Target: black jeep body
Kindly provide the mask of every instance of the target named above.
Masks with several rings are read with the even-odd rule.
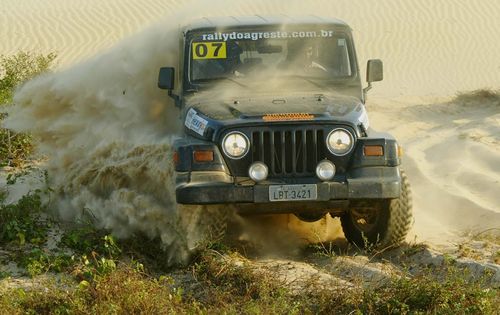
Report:
[[[376,225],[378,237],[386,235],[387,223],[380,227],[380,209],[390,208],[391,201],[400,199],[404,189],[403,176],[400,170],[400,149],[395,139],[389,134],[376,132],[370,127],[365,105],[365,97],[350,27],[345,23],[336,19],[311,16],[298,18],[249,16],[200,20],[186,27],[181,38],[182,57],[178,68],[161,68],[158,86],[168,90],[181,110],[186,134],[175,142],[176,199],[179,204],[203,205],[208,204],[230,204],[242,213],[251,214],[276,213],[293,213],[306,220],[318,219],[328,212],[333,216],[346,216],[354,208],[361,209],[352,221],[356,223],[360,217]],[[307,66],[291,73],[287,67],[281,76],[281,64],[291,60],[298,47],[305,51]],[[369,60],[367,73],[368,83],[382,80],[382,63],[378,60]],[[249,174],[249,168],[259,162],[259,177],[268,169],[265,178],[253,179]],[[328,178],[319,179],[319,163],[327,162],[325,169]],[[234,151],[240,156],[230,156]],[[330,173],[333,164],[334,176]],[[345,151],[335,151],[337,147]],[[385,216],[391,215],[388,209]]]

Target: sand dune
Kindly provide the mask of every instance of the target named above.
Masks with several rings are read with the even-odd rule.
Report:
[[[88,58],[152,23],[168,18],[171,13],[184,12],[184,20],[207,15],[250,14],[315,14],[335,16],[346,21],[353,27],[358,45],[359,60],[363,69],[368,58],[383,58],[386,68],[386,81],[378,87],[374,94],[388,96],[413,95],[449,95],[461,90],[500,86],[500,45],[498,41],[500,22],[500,2],[494,0],[480,1],[455,0],[439,1],[428,0],[414,1],[382,0],[378,1],[360,0],[309,1],[305,3],[301,1],[212,1],[110,0],[106,1],[92,0],[2,0],[0,25],[0,54],[11,54],[21,50],[58,53],[61,66],[66,66]]]
[[[24,1],[10,0],[3,0],[0,24],[0,54],[11,54],[21,50],[26,50],[46,53],[55,51],[59,56],[59,61],[62,66],[66,66],[90,57],[106,48],[110,47],[121,39],[134,33],[178,7],[178,1],[166,1],[156,0],[140,1],[128,0],[124,1],[114,0],[109,1],[61,0],[47,0],[43,1],[31,0]]]
[[[405,164],[414,189],[416,213],[416,234],[424,238],[439,238],[460,231],[500,226],[500,104],[478,100],[473,104],[447,103],[456,92],[487,87],[500,88],[500,19],[500,1],[434,0],[413,1],[407,0],[352,1],[348,0],[316,1],[249,1],[73,0],[2,0],[0,11],[0,54],[13,54],[22,49],[44,53],[57,51],[60,68],[68,69],[50,78],[35,82],[21,92],[17,100],[34,107],[39,106],[39,117],[31,115],[29,106],[25,109],[23,118],[12,126],[36,127],[41,135],[57,134],[51,149],[59,159],[69,144],[78,148],[73,155],[80,158],[78,140],[94,149],[102,147],[102,134],[106,133],[111,142],[126,139],[131,144],[141,144],[163,128],[159,118],[153,122],[139,107],[153,110],[154,102],[165,103],[165,96],[154,87],[157,68],[169,60],[167,55],[168,43],[176,41],[166,32],[162,33],[162,25],[172,26],[200,16],[255,14],[314,14],[335,16],[348,22],[354,29],[362,74],[367,58],[382,58],[385,63],[385,81],[378,83],[370,93],[369,110],[375,128],[390,131],[402,142],[406,150]],[[153,22],[161,25],[114,46],[122,39],[146,27]],[[131,131],[132,140],[123,130]],[[95,55],[99,56],[89,61],[83,61]],[[85,130],[89,135],[82,135],[80,130]],[[125,90],[134,92],[123,96]]]
[[[371,118],[376,128],[385,129],[394,134],[405,147],[404,166],[411,179],[413,189],[415,212],[415,234],[421,239],[427,239],[436,242],[442,242],[452,239],[457,233],[462,234],[466,231],[478,231],[500,227],[500,141],[500,99],[486,100],[479,97],[472,97],[473,102],[467,105],[458,100],[426,104],[410,101],[406,103],[383,100],[374,100],[371,113]]]

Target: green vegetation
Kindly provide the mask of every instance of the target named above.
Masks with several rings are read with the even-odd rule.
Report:
[[[7,205],[3,204],[0,205],[0,225],[2,228],[0,231],[0,245],[16,241],[21,247],[27,242],[35,244],[40,244],[45,242],[46,232],[49,225],[41,220],[39,216],[43,209],[40,193],[39,191],[24,196],[15,204],[11,204]]]
[[[27,273],[32,277],[49,271],[62,271],[64,266],[68,266],[68,262],[64,260],[64,255],[58,254],[54,255],[44,250],[43,247],[46,242],[49,229],[55,225],[55,221],[50,219],[47,213],[47,205],[41,200],[50,193],[50,189],[42,190],[38,189],[23,196],[20,200],[15,203],[9,204],[5,203],[7,195],[5,191],[0,198],[0,225],[2,228],[0,231],[0,247],[11,249],[13,254],[11,258],[15,260],[19,266],[25,268]],[[12,185],[26,173],[22,172],[17,174],[9,174],[7,181],[8,185]],[[43,175],[47,181],[47,176],[45,172]]]
[[[52,53],[45,55],[36,54],[24,52],[11,56],[0,56],[0,122],[8,115],[1,109],[11,103],[15,89],[25,82],[40,74],[49,70],[57,56]],[[30,156],[33,151],[33,145],[32,138],[29,134],[19,133],[15,133],[9,129],[0,128],[0,166],[21,166],[26,159]]]
[[[46,55],[29,53],[27,52],[20,52],[12,56],[0,56],[0,104],[7,104],[11,102],[15,88],[21,84],[44,72],[48,71],[56,58],[56,54],[52,53]]]
[[[175,283],[174,279],[165,273],[154,275],[131,263],[120,262],[110,271],[94,277],[90,281],[82,280],[78,283],[57,284],[46,283],[42,286],[50,289],[12,289],[4,291],[0,300],[0,308],[11,314],[22,313],[47,314],[51,313],[120,314],[140,313],[153,314],[187,313],[192,314],[220,313],[233,314],[325,314],[338,313],[369,314],[421,314],[428,313],[451,314],[494,314],[499,301],[498,291],[483,288],[480,281],[469,282],[465,281],[461,271],[449,266],[445,278],[437,280],[430,272],[414,277],[392,278],[389,282],[377,288],[365,288],[358,286],[351,288],[330,289],[311,286],[299,294],[294,294],[282,283],[269,274],[258,272],[249,265],[233,263],[231,258],[238,258],[238,253],[219,253],[211,250],[204,253],[194,265],[190,267],[190,273],[194,278],[188,283]]]
[[[192,264],[184,269],[172,270],[161,264],[166,254],[161,248],[159,240],[151,240],[139,235],[125,241],[118,241],[104,231],[95,229],[91,220],[62,228],[58,223],[47,218],[44,194],[50,194],[50,189],[46,191],[35,191],[25,196],[15,204],[5,205],[5,194],[0,200],[0,214],[2,229],[0,240],[0,249],[10,247],[13,254],[10,259],[26,270],[26,275],[36,278],[40,274],[57,273],[58,277],[49,277],[40,284],[30,287],[0,288],[0,309],[10,314],[73,314],[109,314],[136,313],[159,314],[181,313],[198,314],[214,313],[241,314],[319,314],[342,313],[365,314],[404,314],[427,313],[452,314],[494,314],[500,299],[499,290],[486,287],[485,279],[467,280],[462,269],[455,267],[452,260],[446,262],[440,271],[429,270],[415,274],[407,272],[381,283],[376,287],[366,287],[355,281],[352,287],[325,288],[314,283],[305,284],[300,294],[290,290],[290,286],[280,281],[271,273],[260,270],[234,250],[218,243],[211,244]],[[60,229],[61,239],[56,249],[48,250],[45,245],[50,229]],[[318,254],[326,259],[338,259],[342,254],[325,245],[317,248]],[[3,272],[0,278],[8,278],[10,274]],[[18,179],[14,177],[9,183],[13,183]]]
[[[486,289],[480,280],[470,281],[465,280],[464,271],[447,265],[447,272],[443,279],[436,279],[435,275],[428,273],[409,278],[404,277],[391,279],[391,282],[377,289],[366,290],[363,295],[362,308],[365,313],[371,312],[392,314],[397,313],[413,313],[417,312],[424,313],[455,314],[494,314],[496,310],[496,305],[500,301],[498,291]]]
[[[4,293],[0,298],[0,306],[3,312],[10,314],[131,314],[165,314],[188,313],[198,313],[196,305],[187,305],[182,301],[181,292],[171,287],[171,278],[163,277],[159,279],[149,277],[127,266],[122,267],[92,283],[81,282],[79,286],[70,290],[65,289],[54,283],[46,283],[47,290],[36,290],[14,289]]]
[[[42,202],[42,198],[49,195],[51,191],[49,187],[44,190],[38,189],[23,196],[17,203],[11,204],[7,204],[5,201],[8,195],[7,190],[0,192],[0,225],[2,228],[0,231],[0,246],[8,245],[13,242],[20,246],[24,246],[26,243],[37,245],[43,244],[46,240],[46,234],[52,223],[49,219],[42,219],[42,213],[46,213],[47,205]],[[13,185],[30,171],[30,167],[27,170],[16,173],[12,173],[7,176],[7,185]],[[46,171],[39,175],[46,185],[49,179]]]
[[[458,244],[457,253],[458,257],[464,257],[476,260],[481,260],[485,259],[484,251],[490,252],[491,254],[490,260],[496,264],[500,264],[500,228],[491,228],[481,231],[469,231],[462,234],[463,240]]]

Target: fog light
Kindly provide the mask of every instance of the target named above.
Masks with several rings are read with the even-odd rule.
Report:
[[[316,174],[319,179],[323,181],[331,180],[334,177],[336,170],[335,166],[331,161],[327,160],[323,160],[317,165],[316,170]]]
[[[258,182],[262,181],[266,179],[268,175],[268,168],[264,163],[260,162],[255,162],[250,166],[249,170],[249,174],[250,178],[256,182]]]

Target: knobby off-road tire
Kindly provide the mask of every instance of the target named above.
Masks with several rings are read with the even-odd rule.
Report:
[[[187,205],[177,205],[177,223],[172,225],[170,229],[162,236],[163,248],[166,253],[166,265],[170,267],[177,266],[185,266],[192,262],[197,256],[201,252],[217,243],[223,242],[225,238],[227,227],[227,222],[234,212],[229,207],[217,206]]]
[[[211,242],[221,242],[225,239],[227,232],[228,226],[228,222],[232,212],[232,209],[228,207],[218,206],[212,214],[208,231],[208,237]]]
[[[227,229],[227,223],[233,212],[233,209],[227,206],[209,205],[198,206],[182,205],[179,209],[179,213],[183,232],[185,236],[187,247],[194,252],[201,250],[211,244],[224,241]]]
[[[412,208],[412,199],[410,187],[408,179],[405,173],[401,170],[401,194],[398,199],[386,200],[379,202],[362,201],[352,206],[341,218],[341,222],[344,233],[348,241],[361,248],[375,246],[379,248],[383,248],[391,246],[397,246],[404,241],[406,236],[410,229],[413,221]]]

